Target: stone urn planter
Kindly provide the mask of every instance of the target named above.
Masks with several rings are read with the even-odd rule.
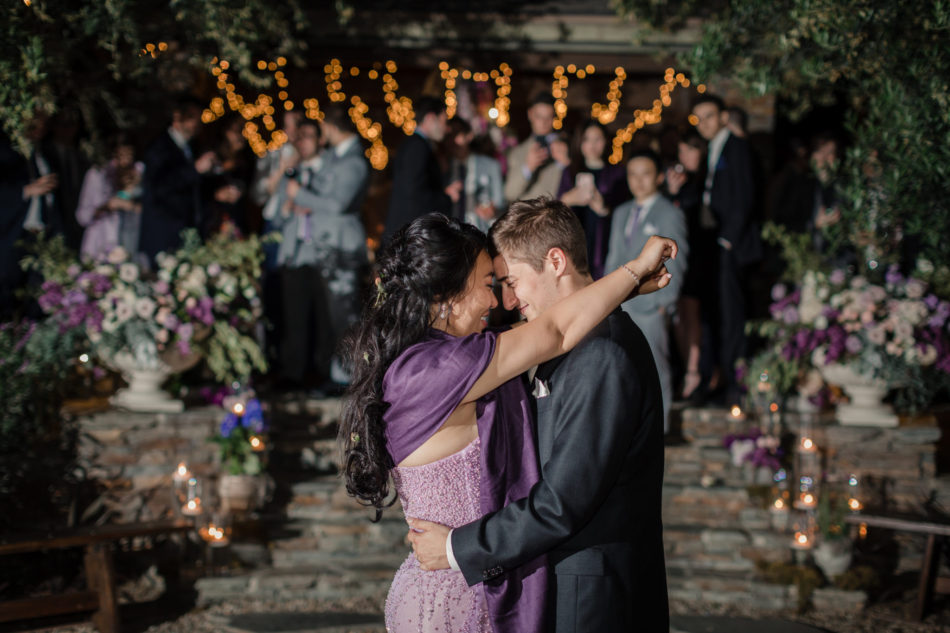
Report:
[[[252,475],[236,475],[226,474],[221,476],[218,482],[218,492],[221,502],[221,510],[226,513],[243,513],[255,510],[263,497],[262,490],[263,481],[260,477]]]
[[[821,541],[813,551],[813,556],[815,563],[829,580],[844,573],[849,568],[852,558],[852,544],[849,538],[841,538],[839,539]]]
[[[178,413],[184,410],[184,404],[160,388],[168,376],[191,369],[200,359],[200,354],[193,351],[188,354],[182,354],[175,346],[159,352],[154,340],[145,340],[113,353],[103,350],[98,350],[99,355],[107,365],[121,373],[128,386],[118,391],[110,400],[112,405],[133,411]]]
[[[840,386],[849,397],[850,403],[837,405],[836,418],[840,424],[856,426],[897,427],[899,421],[891,406],[882,402],[888,391],[887,385],[884,380],[860,374],[853,370],[850,365],[833,364],[822,368],[821,372],[826,381]]]

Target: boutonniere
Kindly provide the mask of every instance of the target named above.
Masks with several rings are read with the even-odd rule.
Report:
[[[532,394],[535,398],[541,398],[546,397],[550,395],[550,390],[547,384],[543,381],[538,378],[534,379]]]
[[[652,236],[658,234],[658,229],[651,223],[647,222],[643,227],[643,233],[647,236]]]

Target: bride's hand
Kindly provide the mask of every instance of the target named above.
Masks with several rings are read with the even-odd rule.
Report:
[[[662,267],[666,260],[671,258],[675,259],[678,251],[677,243],[673,239],[657,236],[651,236],[636,259],[636,270],[641,273],[641,286],[647,279],[651,277]]]
[[[670,283],[672,276],[667,270],[664,264],[659,269],[652,274],[643,278],[637,289],[637,295],[643,295],[648,294],[664,288]]]

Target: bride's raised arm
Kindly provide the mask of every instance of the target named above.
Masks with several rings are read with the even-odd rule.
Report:
[[[579,343],[591,330],[637,290],[642,294],[663,288],[669,283],[670,277],[663,264],[667,258],[676,258],[677,246],[672,239],[655,236],[650,238],[638,257],[595,282],[559,301],[555,305],[524,325],[504,332],[498,336],[493,358],[464,400],[473,401],[533,366],[567,352]]]

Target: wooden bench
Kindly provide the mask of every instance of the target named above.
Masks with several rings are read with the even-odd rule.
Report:
[[[950,594],[950,578],[938,576],[941,557],[945,543],[945,538],[950,535],[950,524],[930,522],[920,519],[856,514],[845,517],[848,523],[908,532],[926,534],[927,539],[918,586],[918,594],[915,615],[921,621],[931,608],[934,593]]]
[[[23,536],[12,539],[0,538],[0,556],[74,547],[85,547],[84,566],[87,587],[86,591],[72,592],[57,596],[46,596],[0,602],[0,622],[91,611],[93,623],[100,633],[119,633],[118,602],[112,556],[112,543],[124,539],[190,531],[195,528],[190,522],[179,520],[98,526],[51,533]]]

